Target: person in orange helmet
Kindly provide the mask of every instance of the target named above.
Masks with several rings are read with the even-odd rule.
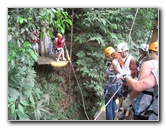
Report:
[[[128,110],[130,107],[133,101],[136,97],[140,95],[141,92],[146,91],[150,89],[154,89],[153,94],[153,98],[149,108],[148,114],[151,114],[146,116],[148,116],[148,120],[157,120],[159,119],[158,112],[159,114],[159,109],[158,104],[159,106],[158,100],[158,96],[159,80],[159,76],[158,69],[159,71],[158,62],[158,42],[154,42],[150,44],[148,49],[149,55],[150,60],[146,61],[143,62],[141,66],[140,71],[138,78],[138,80],[136,80],[127,75],[125,75],[124,74],[123,79],[125,79],[127,83],[132,89],[132,90],[129,96],[123,101],[122,105],[125,110]],[[145,99],[144,102],[147,102]],[[138,117],[134,117],[137,118],[138,120]]]
[[[114,120],[116,116],[116,113],[118,109],[118,107],[116,103],[116,99],[120,96],[122,95],[122,85],[121,74],[123,74],[122,68],[121,68],[123,65],[124,64],[122,58],[118,52],[117,53],[113,47],[108,47],[104,50],[105,56],[110,62],[107,66],[108,66],[106,70],[106,74],[105,76],[106,80],[104,84],[104,90],[105,100],[105,104],[107,104],[106,109],[106,120]],[[114,97],[113,95],[117,90],[117,92]],[[112,99],[110,102],[109,100],[112,98]]]

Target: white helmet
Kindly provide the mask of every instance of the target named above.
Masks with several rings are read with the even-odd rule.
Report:
[[[144,51],[148,51],[148,47],[150,47],[146,44],[141,44],[139,48],[140,49],[142,49]]]
[[[129,50],[127,43],[123,42],[124,43],[120,43],[117,47],[117,52],[123,52],[127,50]]]

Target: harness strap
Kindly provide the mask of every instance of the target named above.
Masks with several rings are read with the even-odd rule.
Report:
[[[147,91],[146,90],[141,93],[149,95],[153,96],[153,92]]]
[[[127,60],[129,56],[129,53],[124,62],[124,65]]]
[[[146,108],[146,109],[139,113],[139,115],[140,115],[146,111],[148,110],[149,112],[148,108],[149,110],[149,108],[152,104],[154,100],[154,96],[152,92],[152,96],[150,92],[149,93],[152,97],[152,99],[150,103]],[[147,92],[148,94],[148,91],[144,91],[142,92]]]

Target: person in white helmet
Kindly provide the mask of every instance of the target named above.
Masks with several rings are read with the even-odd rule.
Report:
[[[137,62],[137,73],[141,72],[140,71],[141,64],[142,64],[147,58],[146,54],[147,56],[148,46],[149,48],[148,44],[141,44],[139,48],[139,52],[140,56]]]
[[[147,99],[145,99],[141,101],[142,103],[138,109],[137,107],[134,117],[135,120],[157,120],[159,119],[158,116],[159,111],[158,106],[158,88],[159,84],[158,79],[159,81],[158,64],[158,42],[154,42],[150,44],[148,49],[149,53],[150,60],[146,61],[142,63],[139,75],[138,80],[133,79],[127,75],[123,76],[123,79],[126,79],[127,84],[132,88],[132,90],[129,96],[123,101],[122,105],[125,110],[128,110],[130,107],[133,101],[136,97],[140,95],[141,92],[145,92],[146,90],[146,94],[149,90],[149,89],[153,89],[152,97],[151,100]],[[147,107],[146,105],[148,101],[150,103]],[[142,114],[138,113],[136,116],[136,112],[142,112],[140,113]]]
[[[124,62],[124,66],[123,71],[130,75],[134,78],[136,77],[137,70],[136,69],[137,65],[136,67],[136,61],[132,55],[130,55],[128,51],[129,51],[129,49],[127,43],[123,42],[124,43],[120,43],[117,47],[117,52],[119,52],[120,53],[122,57]]]
[[[124,66],[122,68],[123,72],[131,76],[133,77],[131,78],[135,78],[137,73],[137,70],[136,61],[133,56],[129,54],[129,49],[127,43],[124,42],[120,43],[117,47],[117,52],[120,53],[121,57],[123,58]],[[119,108],[121,109],[122,102],[129,94],[131,90],[130,89],[127,84],[128,83],[123,82],[122,91],[122,97],[120,99]],[[124,119],[124,116],[126,112],[124,109],[124,111],[120,116],[119,114],[118,119]]]

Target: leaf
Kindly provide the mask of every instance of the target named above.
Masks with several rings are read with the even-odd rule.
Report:
[[[18,99],[16,98],[18,97],[14,96],[10,98],[9,97],[8,102],[14,102]]]
[[[23,100],[24,101],[20,101],[21,104],[25,106],[29,106],[29,103],[27,101]]]
[[[17,110],[17,112],[16,112],[20,120],[26,120],[24,119],[28,120],[27,119],[29,120],[29,118],[27,114],[20,112],[22,111]]]
[[[14,113],[16,108],[15,107],[15,103],[11,105],[11,113]]]
[[[24,113],[24,109],[21,104],[18,104],[18,108],[20,112],[21,111],[23,113]]]
[[[17,90],[13,88],[9,87],[8,88],[8,92],[11,97],[16,100],[19,95],[20,97],[20,92]]]

